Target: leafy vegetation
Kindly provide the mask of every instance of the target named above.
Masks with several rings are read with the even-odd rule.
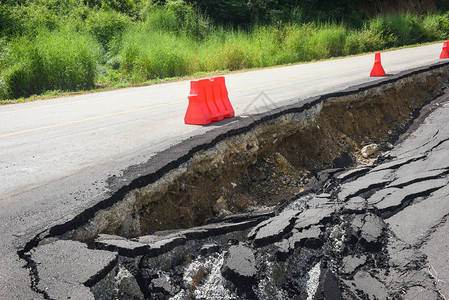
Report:
[[[327,0],[317,1],[307,0],[298,5],[298,1],[244,0],[206,0],[202,1],[186,0],[147,1],[141,0],[22,0],[16,1],[0,0],[0,99],[12,99],[59,90],[64,91],[88,90],[98,86],[118,86],[206,72],[266,67],[328,58],[445,39],[449,36],[449,13],[441,12],[422,16],[410,14],[380,15],[371,20],[355,11],[361,1],[347,0],[338,2]],[[314,8],[313,3],[325,3],[322,9]]]

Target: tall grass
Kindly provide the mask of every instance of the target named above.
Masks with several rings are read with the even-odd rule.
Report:
[[[305,25],[273,26],[256,26],[251,31],[216,29],[214,34],[200,41],[185,34],[177,34],[160,30],[147,30],[145,26],[137,26],[129,30],[124,34],[117,57],[120,61],[120,68],[125,76],[128,76],[131,81],[136,82],[157,78],[186,75],[198,72],[209,72],[219,70],[237,70],[249,68],[258,68],[298,62],[323,59],[343,55],[345,50],[345,43],[347,30],[343,25],[331,24],[320,25],[306,24]]]
[[[101,9],[96,11],[92,11],[85,19],[85,28],[88,32],[96,37],[97,41],[99,41],[104,47],[112,40],[110,39],[121,33],[125,30],[127,24],[129,24],[130,20],[127,16],[124,15],[112,10],[107,10]]]
[[[189,38],[161,31],[147,31],[140,26],[128,30],[124,35],[122,41],[121,49],[119,53],[120,61],[120,67],[126,77],[128,75],[133,82],[140,82],[152,79],[163,78],[187,75],[194,70],[189,70],[189,63],[193,58],[191,50],[193,41]]]
[[[27,37],[22,37],[15,39],[4,48],[0,64],[2,68],[0,75],[0,98],[17,98],[45,92],[51,90],[57,90],[70,91],[84,89],[90,89],[94,87],[97,70],[97,64],[101,51],[99,44],[93,37],[87,34],[57,30],[53,31],[42,31],[35,39],[31,40]]]
[[[3,30],[3,36],[0,40],[0,98],[15,98],[37,94],[52,90],[62,90],[67,91],[94,88],[99,79],[102,84],[114,84],[118,82],[140,83],[150,80],[189,75],[201,72],[267,67],[322,59],[385,49],[391,47],[441,40],[449,38],[449,13],[430,15],[421,17],[409,14],[379,16],[355,29],[340,23],[301,23],[304,17],[299,10],[291,13],[296,17],[287,22],[279,21],[270,25],[253,25],[244,29],[228,28],[212,24],[207,17],[182,1],[167,1],[166,6],[155,6],[146,1],[140,11],[129,15],[104,7],[99,7],[95,1],[89,2],[93,9],[75,0],[37,0],[26,6],[17,6],[1,13],[9,17],[1,20],[14,26]]]
[[[178,34],[183,34],[200,41],[210,34],[213,34],[213,26],[208,18],[202,14],[196,9],[191,6],[187,5],[182,1],[168,1],[165,7],[154,7],[146,8],[141,15],[144,21],[145,26],[147,30],[161,30]]]

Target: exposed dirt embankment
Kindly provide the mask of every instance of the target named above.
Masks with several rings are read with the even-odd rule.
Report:
[[[303,191],[304,184],[314,179],[317,171],[326,168],[354,165],[369,164],[370,160],[361,156],[361,148],[372,143],[379,144],[381,151],[403,131],[414,117],[414,112],[439,95],[448,82],[449,67],[443,64],[423,70],[419,70],[387,79],[381,83],[367,85],[336,95],[307,100],[303,104],[288,108],[258,120],[239,133],[222,140],[194,154],[191,159],[164,175],[158,180],[146,186],[128,192],[123,200],[106,209],[97,212],[93,218],[76,230],[67,235],[79,241],[91,241],[100,233],[116,234],[126,237],[134,237],[161,230],[191,227],[201,225],[214,218],[250,209],[274,205],[289,199]]]

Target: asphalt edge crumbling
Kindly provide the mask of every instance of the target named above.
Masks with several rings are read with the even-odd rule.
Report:
[[[94,216],[96,212],[110,207],[124,198],[127,193],[133,190],[141,188],[155,182],[170,171],[177,168],[191,159],[195,153],[212,148],[220,142],[230,137],[248,132],[256,126],[290,113],[300,113],[330,98],[342,97],[358,93],[387,84],[395,82],[407,77],[445,67],[449,66],[449,62],[444,61],[432,65],[403,72],[396,75],[386,77],[376,82],[371,82],[349,88],[339,92],[335,92],[302,100],[298,103],[275,109],[273,111],[255,115],[224,127],[219,127],[207,133],[186,140],[181,143],[182,147],[176,145],[168,149],[157,154],[145,163],[138,165],[129,167],[124,173],[123,177],[111,177],[108,183],[111,191],[109,196],[95,205],[81,212],[72,219],[61,224],[58,224],[49,229],[47,238],[61,235],[70,230],[77,228],[86,222]],[[397,139],[405,130],[395,135]],[[145,170],[146,175],[141,176],[143,170]],[[418,116],[415,112],[414,117]]]
[[[42,239],[59,236],[86,223],[99,211],[110,207],[123,199],[128,192],[141,188],[155,182],[168,172],[175,169],[192,158],[195,153],[212,148],[220,142],[230,137],[248,132],[258,125],[290,113],[300,113],[330,98],[347,96],[395,82],[407,77],[449,66],[449,62],[443,61],[432,65],[407,71],[375,81],[352,87],[344,90],[302,100],[298,103],[274,109],[273,111],[256,115],[225,126],[214,129],[207,133],[189,139],[182,142],[182,148],[177,145],[157,154],[144,164],[132,166],[126,170],[121,178],[113,177],[108,181],[111,192],[96,204],[80,212],[72,219],[63,221],[39,233],[24,243],[22,248],[18,250],[18,256],[28,262],[26,267],[30,269],[31,283],[32,289],[43,295],[45,299],[50,299],[45,291],[37,291],[37,283],[39,279],[35,264],[27,253],[39,244]],[[414,113],[411,122],[404,128],[404,132],[418,115]],[[400,137],[401,132],[396,134],[396,139]],[[146,175],[141,177],[142,169]],[[124,184],[123,177],[128,183]]]

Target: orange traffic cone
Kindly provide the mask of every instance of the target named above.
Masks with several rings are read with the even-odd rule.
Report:
[[[449,58],[449,51],[448,47],[449,45],[449,41],[445,41],[443,44],[443,46],[442,51],[440,55],[440,59],[442,59]]]
[[[376,77],[385,76],[386,74],[381,64],[381,57],[380,52],[376,52],[375,54],[375,58],[374,65],[371,71],[370,76],[371,77]]]

